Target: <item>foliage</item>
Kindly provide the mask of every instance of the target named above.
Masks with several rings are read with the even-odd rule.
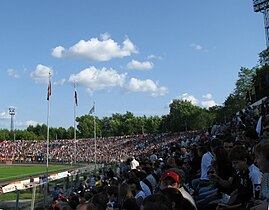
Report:
[[[263,65],[267,63],[268,65],[269,59],[269,48],[266,49],[259,53],[259,61],[261,65]]]
[[[200,107],[194,105],[189,101],[176,99],[169,105],[170,107],[169,122],[170,120],[170,128],[172,132],[175,132],[187,130],[193,130],[202,129],[206,128],[211,125],[215,117],[207,110]]]
[[[237,81],[236,82],[236,87],[234,91],[234,95],[239,97],[240,98],[246,98],[248,92],[252,90],[253,84],[253,80],[256,75],[256,68],[249,69],[244,67],[241,67],[240,72],[239,70],[238,77],[239,77]]]
[[[269,95],[269,65],[267,64],[264,65],[259,68],[256,68],[256,74],[253,80],[254,80],[255,93],[256,97],[257,100]]]

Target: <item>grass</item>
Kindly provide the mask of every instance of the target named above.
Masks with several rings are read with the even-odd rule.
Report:
[[[31,176],[42,174],[45,174],[46,172],[46,166],[44,165],[21,166],[19,165],[0,165],[0,172],[1,170],[0,177],[0,182],[1,182],[18,179],[23,178],[28,178]],[[67,170],[73,167],[69,166],[51,165],[50,165],[49,168],[49,172],[55,172],[63,170]]]
[[[5,201],[16,200],[17,196],[16,192],[9,192],[11,193],[0,194],[0,201]],[[32,197],[32,193],[31,189],[26,189],[28,190],[20,191],[20,192],[19,196],[20,200],[31,199]],[[41,199],[41,195],[42,196],[39,191],[38,189],[36,192],[36,196],[35,198],[37,199]]]

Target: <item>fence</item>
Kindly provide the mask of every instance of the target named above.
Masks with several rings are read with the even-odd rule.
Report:
[[[57,184],[65,192],[72,187],[78,187],[80,180],[82,180],[84,176],[90,176],[97,173],[101,169],[105,169],[107,166],[103,164],[98,164],[96,168],[93,166],[89,166],[81,168],[76,169],[72,171],[67,171],[59,173],[49,175],[48,178],[41,180],[38,177],[33,180],[27,179],[28,180],[16,181],[8,184],[0,188],[0,210],[24,210],[29,209],[33,210],[37,207],[43,207],[47,208],[51,204],[52,200],[51,193]]]

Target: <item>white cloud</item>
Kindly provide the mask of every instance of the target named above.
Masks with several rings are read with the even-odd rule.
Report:
[[[61,58],[65,50],[65,48],[61,46],[59,46],[55,48],[52,50],[52,56],[56,57],[57,58]]]
[[[192,95],[188,94],[189,93],[186,93],[182,94],[179,98],[183,100],[190,101],[193,105],[197,105],[199,102],[199,100]]]
[[[104,40],[108,40],[110,38],[110,34],[106,32],[106,33],[100,35],[101,39]]]
[[[0,112],[0,125],[4,126],[5,127],[10,128],[10,122],[11,116],[10,116],[8,111],[2,111],[4,112]],[[24,122],[19,121],[15,121],[15,128],[18,127],[28,127],[30,125],[36,126],[38,124],[42,124],[40,123],[39,123],[33,120],[29,120]]]
[[[158,56],[153,54],[151,54],[147,56],[147,59],[160,59],[160,60],[164,58],[162,56]]]
[[[199,51],[200,50],[206,50],[202,45],[193,43],[189,45],[191,46],[190,47],[194,49]]]
[[[212,94],[208,93],[207,94],[202,96],[203,98],[207,100],[211,100],[213,98]]]
[[[214,101],[212,94],[208,93],[206,95],[202,95],[202,99],[200,100],[196,98],[196,97],[188,93],[183,93],[185,94],[180,95],[182,96],[176,97],[182,100],[190,101],[193,105],[199,106],[204,108],[208,108],[216,105],[218,104]],[[171,100],[169,104],[172,103],[172,100]]]
[[[8,69],[7,72],[10,77],[13,77],[17,79],[21,76],[15,71],[17,70],[12,69]]]
[[[20,127],[27,127],[31,125],[36,126],[37,124],[41,124],[43,123],[39,123],[33,120],[29,120],[24,122],[17,121],[15,122],[15,126]]]
[[[209,100],[205,101],[201,101],[201,105],[206,108],[207,108],[217,105],[217,103],[213,100]]]
[[[203,97],[203,101],[201,101],[202,108],[203,107],[208,108],[214,106],[218,104],[214,101],[212,94],[208,93],[207,94],[202,96]]]
[[[87,88],[87,89],[91,94],[96,91],[103,90],[107,90],[112,88],[118,86],[122,87],[124,85],[126,74],[119,74],[116,70],[112,69],[105,69],[107,68],[98,69],[93,66],[91,67],[83,70],[79,73],[70,75],[69,80],[69,82],[73,82],[72,83],[76,82],[77,84]]]
[[[6,120],[10,119],[10,117],[9,113],[4,111],[5,112],[0,112],[0,120]]]
[[[52,50],[52,55],[57,58],[77,58],[95,61],[108,61],[112,59],[113,58],[120,58],[124,57],[129,56],[134,53],[138,53],[138,51],[133,43],[127,38],[123,41],[122,45],[119,45],[118,43],[111,39],[109,33],[104,33],[106,34],[101,34],[101,41],[97,38],[92,38],[89,40],[81,40],[77,43],[69,48],[70,49],[65,49],[64,47],[60,46],[57,47]]]
[[[61,86],[65,84],[66,80],[64,77],[63,79],[62,79],[59,81],[54,82],[53,84],[56,86],[60,85]]]
[[[38,66],[37,64],[35,71],[34,71],[30,73],[30,77],[37,83],[43,83],[48,84],[49,78],[49,74],[50,72],[52,76],[53,74],[53,70],[49,67],[45,66],[41,64],[39,64]]]
[[[127,68],[130,69],[145,70],[149,70],[153,68],[154,66],[154,64],[153,63],[148,61],[142,62],[135,60],[133,60],[127,64]]]
[[[148,54],[147,59],[153,59],[157,58],[157,56],[153,54],[149,55]]]
[[[162,96],[168,93],[168,89],[167,88],[163,86],[159,87],[158,84],[149,79],[145,80],[140,80],[135,78],[131,78],[126,88],[127,88],[128,91],[133,92],[147,92],[151,94],[153,96]]]

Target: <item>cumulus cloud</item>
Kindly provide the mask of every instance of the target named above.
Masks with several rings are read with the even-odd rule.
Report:
[[[193,105],[199,106],[204,108],[208,108],[216,105],[218,104],[214,101],[212,94],[208,93],[204,95],[202,95],[202,99],[200,100],[194,96],[188,93],[183,93],[185,94],[180,95],[182,96],[176,97],[182,100],[190,101]],[[169,104],[172,103],[172,99],[170,102],[167,107],[169,107]]]
[[[202,96],[205,100],[211,100],[213,98],[212,94],[208,93],[207,94]]]
[[[148,61],[142,62],[135,60],[133,60],[127,64],[127,68],[129,69],[144,70],[149,70],[153,68],[154,66],[154,64],[153,63]]]
[[[41,84],[43,83],[48,84],[49,78],[49,74],[50,72],[52,76],[53,74],[53,70],[49,67],[45,66],[41,64],[39,64],[35,67],[37,68],[32,72],[30,73],[30,77],[37,83]]]
[[[126,87],[128,91],[133,92],[147,92],[151,94],[153,96],[162,96],[168,93],[168,89],[167,88],[163,86],[159,87],[158,82],[156,83],[153,81],[149,79],[145,80],[140,80],[135,78],[131,78],[129,82]]]
[[[157,59],[161,60],[164,58],[162,56],[154,55],[155,54],[151,54],[147,56],[147,60],[148,58],[149,60],[152,59]]]
[[[36,126],[37,124],[41,124],[43,123],[39,123],[33,120],[29,120],[24,122],[17,121],[15,122],[15,126],[20,127],[26,127],[31,126],[29,125]]]
[[[77,58],[94,61],[108,61],[114,58],[120,58],[124,57],[129,56],[134,53],[139,53],[135,46],[131,41],[131,40],[127,38],[123,41],[122,45],[118,44],[117,42],[110,38],[110,36],[107,32],[101,35],[101,39],[96,38],[92,38],[89,40],[81,40],[74,45],[69,48],[70,49],[66,49],[62,46],[55,47],[52,51],[52,56],[59,58]]]
[[[15,71],[17,70],[12,69],[8,69],[7,72],[9,76],[17,79],[21,76]]]
[[[62,79],[59,81],[55,81],[53,84],[56,86],[61,86],[65,84],[66,80],[64,77],[63,79]]]
[[[193,43],[193,44],[190,45],[190,47],[196,50],[202,50],[203,48],[203,46],[202,45]]]
[[[69,82],[75,83],[82,86],[87,88],[87,89],[91,94],[96,91],[103,90],[108,90],[114,87],[118,86],[122,87],[124,84],[126,76],[126,74],[119,74],[116,70],[112,69],[102,68],[103,69],[98,69],[93,66],[91,67],[83,70],[77,74],[71,74],[69,78]]]
[[[197,105],[199,102],[199,100],[192,95],[188,94],[189,93],[186,93],[182,94],[179,98],[183,100],[190,101],[193,105]]]
[[[206,108],[212,107],[218,104],[213,100],[208,100],[206,101],[201,101],[201,105]]]
[[[62,58],[62,56],[65,50],[65,48],[61,46],[59,46],[55,48],[52,50],[52,56],[56,57],[57,58]]]
[[[10,119],[10,117],[9,113],[4,111],[5,112],[0,112],[0,120],[6,120]]]
[[[106,33],[101,34],[100,36],[102,40],[108,40],[110,38],[110,34],[106,32]]]
[[[203,107],[208,108],[214,106],[218,104],[214,101],[212,94],[208,93],[208,94],[201,96],[203,97],[203,101],[201,101],[202,108]]]
[[[157,58],[157,56],[153,54],[149,55],[148,54],[147,59],[153,59]]]

